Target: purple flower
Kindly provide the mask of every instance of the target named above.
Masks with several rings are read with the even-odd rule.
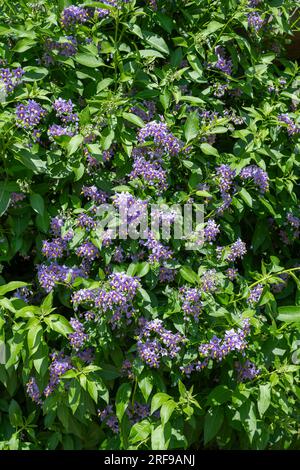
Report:
[[[252,380],[259,375],[261,371],[257,368],[255,364],[248,360],[245,360],[247,361],[243,364],[240,362],[236,363],[235,367],[238,374],[238,381],[243,382],[247,380]]]
[[[238,274],[238,270],[234,268],[228,268],[226,271],[226,272],[228,279],[232,281],[235,280]]]
[[[68,337],[72,348],[73,348],[77,351],[83,347],[84,343],[88,340],[89,336],[85,333],[84,329],[84,325],[78,320],[77,319],[72,317],[70,320],[70,323],[74,331],[74,333],[70,333]]]
[[[145,143],[149,137],[150,138],[153,139],[154,144],[158,146],[164,150],[168,154],[173,155],[177,155],[181,150],[183,145],[169,130],[165,122],[161,122],[152,121],[147,123],[145,127],[141,129],[138,134],[138,141],[141,143]]]
[[[251,12],[247,15],[248,19],[248,23],[249,27],[253,29],[257,32],[261,29],[264,23],[264,21],[261,17],[258,12]]]
[[[68,101],[62,98],[59,98],[54,101],[53,106],[57,116],[61,116],[65,114],[69,114],[72,113],[74,106],[74,105],[70,99]]]
[[[63,27],[67,29],[68,28],[72,27],[77,24],[82,24],[86,22],[89,18],[88,12],[86,9],[73,5],[71,5],[63,10],[61,17],[61,22]]]
[[[188,320],[191,316],[197,321],[199,321],[199,316],[201,313],[203,304],[201,300],[201,294],[199,289],[193,288],[181,287],[179,290],[180,296],[182,303],[182,309],[184,313],[184,320]]]
[[[293,120],[293,119],[288,116],[288,114],[280,114],[278,117],[279,122],[280,122],[286,125],[288,134],[289,135],[291,136],[300,132],[300,127],[297,126]]]
[[[173,282],[176,276],[176,271],[175,269],[171,269],[163,266],[160,267],[159,276],[159,282],[163,283],[165,282],[169,283]]]
[[[243,258],[243,257],[246,253],[247,252],[246,245],[239,237],[237,240],[237,241],[232,244],[230,250],[229,254],[227,256],[227,260],[234,262],[235,260],[239,258]]]
[[[95,228],[96,226],[96,221],[91,217],[84,213],[80,213],[76,221],[77,226],[83,228],[84,228],[87,230],[91,230]]]
[[[42,404],[41,395],[38,386],[34,377],[31,377],[27,383],[26,386],[26,391],[29,397],[36,403],[40,405]]]
[[[47,397],[53,392],[60,382],[60,377],[69,370],[73,368],[70,357],[66,356],[62,353],[54,353],[51,355],[52,361],[49,370],[50,374],[50,378],[49,382],[44,391],[44,395]]]
[[[54,236],[58,236],[58,238],[61,234],[61,228],[62,228],[64,224],[64,220],[62,217],[56,216],[51,219],[50,228],[51,226],[51,232]]]
[[[167,187],[167,173],[157,161],[151,162],[147,161],[144,157],[140,156],[140,157],[135,158],[132,171],[129,176],[131,180],[134,180],[140,178],[145,186],[151,187],[155,189],[160,193],[166,191]]]
[[[167,247],[166,247],[157,240],[152,232],[149,232],[148,236],[147,241],[141,240],[140,242],[143,246],[147,247],[150,251],[149,259],[149,263],[153,264],[153,263],[165,261],[171,258],[173,254],[173,252]]]
[[[217,284],[216,271],[215,269],[211,269],[206,271],[202,274],[201,281],[201,287],[203,292],[214,292],[217,288]]]
[[[140,104],[132,107],[130,110],[131,112],[140,117],[143,121],[148,122],[152,120],[155,114],[156,110],[156,106],[154,102],[152,101],[143,101],[141,105]]]
[[[137,344],[137,350],[139,355],[143,362],[144,362],[152,368],[157,368],[160,366],[160,362],[163,357],[175,358],[180,350],[181,348],[180,344],[185,341],[185,338],[178,333],[174,335],[171,331],[164,329],[162,320],[158,319],[145,322],[140,331]]]
[[[36,126],[46,114],[46,112],[36,101],[32,100],[28,100],[28,105],[19,104],[16,109],[17,119],[17,127],[31,128]]]
[[[260,284],[258,284],[250,290],[250,293],[248,298],[247,301],[248,304],[253,307],[259,300],[261,296],[263,290],[263,286]]]
[[[83,270],[77,267],[72,268],[65,266],[61,266],[56,263],[52,263],[49,265],[43,264],[38,266],[38,279],[41,286],[48,292],[52,291],[57,283],[72,283],[77,277],[81,277],[85,278],[86,274]]]
[[[83,186],[82,189],[82,194],[89,199],[90,199],[98,204],[104,204],[107,200],[107,194],[104,192],[100,190],[95,186],[89,186],[91,187],[85,186]]]
[[[22,81],[22,77],[25,72],[22,68],[18,67],[18,68],[11,70],[7,68],[3,69],[5,68],[0,69],[0,88],[4,87],[6,93],[11,93],[17,85],[21,83]]]
[[[260,189],[261,193],[265,193],[269,188],[269,181],[267,172],[263,170],[259,167],[255,165],[251,165],[243,168],[239,176],[243,179],[253,179],[256,186]]]
[[[218,46],[215,48],[215,52],[217,56],[217,61],[215,65],[215,67],[227,75],[231,75],[232,73],[232,63],[231,59],[229,59],[225,58],[225,52],[223,47]]]
[[[85,242],[76,249],[76,254],[80,257],[85,258],[89,260],[93,260],[97,258],[99,255],[99,250],[90,242]]]
[[[220,361],[224,359],[228,354],[234,351],[243,352],[247,345],[246,336],[248,336],[250,332],[250,326],[249,319],[244,319],[242,323],[242,327],[235,330],[234,329],[226,330],[223,339],[214,336],[208,343],[204,343],[199,346],[199,353],[203,356]]]
[[[64,127],[60,125],[54,124],[50,126],[48,130],[48,134],[50,138],[62,136],[66,135],[71,137],[74,136],[74,131],[73,131],[68,127]]]
[[[49,242],[50,241],[45,241],[43,242],[42,253],[47,259],[56,259],[62,257],[65,246],[64,241],[60,238],[56,238]]]
[[[133,299],[135,296],[138,290],[141,286],[139,281],[137,278],[129,276],[124,273],[114,273],[109,276],[109,283],[112,289],[113,289],[126,294],[129,299]]]
[[[118,420],[116,416],[113,412],[112,407],[111,405],[107,405],[107,407],[103,410],[102,411],[98,410],[98,415],[100,418],[101,422],[105,423],[115,434],[119,433],[119,429]]]
[[[204,229],[204,235],[205,241],[211,242],[215,240],[217,236],[220,232],[219,226],[213,219],[209,219],[206,224],[205,228]]]

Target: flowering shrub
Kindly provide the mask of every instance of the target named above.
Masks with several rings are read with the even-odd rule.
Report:
[[[47,1],[5,3],[0,12],[0,106],[1,170],[0,193],[1,238],[0,249],[0,449],[191,449],[208,448],[237,449],[299,449],[300,399],[299,366],[300,325],[299,236],[300,70],[296,61],[289,60],[285,49],[300,24],[294,0],[166,0],[112,0],[75,2]],[[202,219],[183,237],[162,236],[158,225],[178,221],[178,206],[202,212]],[[133,231],[129,237],[122,223],[123,215]]]

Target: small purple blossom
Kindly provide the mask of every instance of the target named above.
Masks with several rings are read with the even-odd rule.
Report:
[[[240,258],[243,258],[247,251],[246,246],[246,244],[239,238],[238,237],[237,241],[232,244],[230,250],[229,254],[227,256],[227,260],[234,262],[235,261]]]
[[[255,185],[259,188],[261,193],[265,193],[269,188],[269,180],[267,172],[255,165],[252,165],[244,167],[240,173],[240,177],[243,179],[253,179]]]

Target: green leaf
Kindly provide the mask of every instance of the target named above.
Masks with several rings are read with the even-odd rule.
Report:
[[[167,401],[172,398],[171,397],[171,396],[165,393],[161,392],[159,392],[153,396],[151,403],[151,414],[152,414],[158,409]]]
[[[13,49],[13,51],[20,53],[22,53],[28,50],[34,46],[36,45],[36,41],[32,40],[34,39],[27,38],[23,38],[17,42]]]
[[[109,87],[114,81],[112,78],[106,78],[102,80],[97,84],[97,93],[99,93],[103,90]]]
[[[188,266],[184,266],[180,269],[180,273],[183,278],[190,283],[195,284],[195,283],[199,283],[199,278],[197,274]]]
[[[0,196],[0,216],[4,214],[6,211],[9,205],[10,201],[10,193],[6,191],[1,191]]]
[[[138,383],[140,389],[146,402],[147,402],[148,399],[152,391],[154,383],[154,379],[152,375],[147,371],[144,371],[141,376]]]
[[[175,402],[172,400],[168,400],[167,402],[163,403],[162,407],[161,405],[160,413],[161,421],[163,425],[167,423],[177,406],[176,402]]]
[[[300,322],[300,306],[284,306],[278,308],[279,315],[277,316],[277,320],[283,321],[286,322]]]
[[[151,431],[151,425],[149,421],[147,420],[142,420],[142,421],[135,423],[132,427],[130,431],[129,440],[132,444],[146,440],[149,435],[150,435]]]
[[[227,386],[223,385],[219,385],[213,389],[209,394],[207,397],[207,404],[210,405],[217,406],[231,400],[232,392]]]
[[[8,411],[9,415],[9,418],[10,422],[13,427],[18,427],[22,426],[23,422],[22,415],[22,411],[18,403],[13,399],[12,399],[10,403]]]
[[[209,155],[219,156],[219,154],[216,148],[215,148],[211,145],[207,143],[202,143],[200,146],[201,149],[204,154]]]
[[[218,408],[213,408],[209,410],[208,411],[205,417],[204,424],[204,443],[205,445],[215,437],[221,427],[222,423],[223,423],[224,415],[222,410],[219,406]]]
[[[122,115],[123,118],[128,121],[138,126],[139,127],[144,127],[145,125],[145,124],[142,119],[138,116],[132,113],[123,112]]]
[[[97,384],[95,382],[88,380],[87,383],[87,390],[93,400],[94,400],[96,404],[98,400],[98,391]]]
[[[74,59],[78,63],[87,67],[94,68],[98,67],[104,64],[103,60],[99,58],[97,59],[94,55],[86,53],[77,53]]]
[[[74,136],[70,139],[70,140],[66,148],[69,156],[75,153],[80,146],[83,141],[83,136],[79,134]]]
[[[252,208],[253,204],[253,201],[251,196],[248,191],[244,188],[242,188],[239,193],[241,197],[245,202],[248,206]]]
[[[168,449],[171,436],[171,426],[169,422],[164,426],[162,424],[158,426],[152,431],[151,436],[151,449],[154,450],[164,450]]]
[[[138,263],[136,267],[135,274],[136,276],[140,277],[140,278],[145,276],[149,271],[150,270],[150,266],[148,262],[140,262],[142,263]]]
[[[43,216],[44,212],[44,201],[41,195],[36,193],[32,193],[30,196],[30,200],[31,206],[35,212],[36,212],[40,215]]]
[[[10,292],[19,288],[24,287],[28,285],[28,283],[20,281],[12,281],[2,286],[0,286],[0,296],[4,295],[8,292]]]
[[[187,141],[188,142],[195,138],[198,134],[199,130],[199,120],[196,112],[192,112],[194,113],[190,113],[185,123],[184,127],[184,131],[185,137]]]
[[[28,322],[27,326],[28,330],[27,340],[28,344],[28,347],[31,354],[32,355],[39,345],[42,339],[43,333],[43,329],[38,319],[36,318],[31,318]]]
[[[164,58],[164,55],[160,52],[156,50],[152,49],[142,49],[138,51],[140,52],[139,53],[142,58],[151,57],[155,57]]]
[[[259,386],[259,397],[257,403],[258,410],[261,417],[262,417],[269,407],[271,402],[271,386],[268,382],[268,384],[262,385]]]
[[[66,337],[71,333],[74,331],[69,322],[64,316],[57,314],[53,314],[44,318],[44,320],[51,329],[61,334]]]
[[[145,31],[143,34],[144,40],[149,44],[155,49],[159,51],[164,54],[169,54],[169,49],[166,43],[163,38],[157,35],[150,32]]]
[[[118,419],[120,423],[126,410],[128,406],[130,397],[131,395],[131,385],[128,383],[123,383],[118,389],[116,396],[116,414],[118,418]]]

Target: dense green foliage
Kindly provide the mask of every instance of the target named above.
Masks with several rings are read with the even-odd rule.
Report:
[[[3,1],[0,10],[0,265],[0,449],[287,449],[300,447],[300,387],[299,378],[300,320],[299,239],[300,69],[296,61],[289,60],[286,49],[300,25],[294,0],[194,0],[75,2],[77,10],[66,0]],[[204,206],[204,243],[187,251],[185,239],[143,240],[123,239],[99,228],[108,214],[97,207],[104,202],[118,206],[118,201],[129,198],[141,205],[145,200],[152,204]],[[120,221],[115,216],[107,225],[112,230]]]

